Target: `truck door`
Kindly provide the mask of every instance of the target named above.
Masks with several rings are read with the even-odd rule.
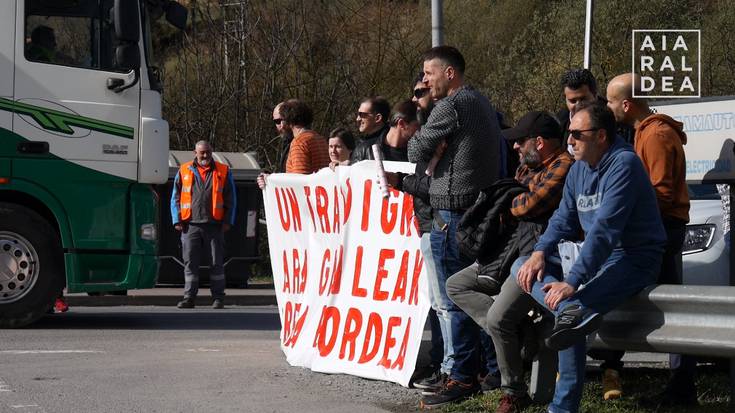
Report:
[[[110,14],[114,0],[18,0],[15,27],[15,45],[14,132],[37,144],[30,144],[25,148],[33,156],[42,156],[46,150],[50,157],[57,158],[103,173],[133,181],[137,179],[137,145],[139,121],[140,84],[117,93],[107,87],[110,82],[132,83],[134,76],[132,71],[116,69],[114,29]]]
[[[13,99],[14,48],[15,6],[15,1],[4,2],[0,16],[0,99],[5,101]],[[8,152],[14,149],[12,146],[5,143],[9,140],[6,136],[12,129],[12,111],[0,110],[0,136],[4,136],[0,145],[0,156],[5,157],[9,156]],[[2,161],[4,165],[6,161]]]

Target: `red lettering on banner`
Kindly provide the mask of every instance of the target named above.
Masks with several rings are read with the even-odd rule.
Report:
[[[391,368],[391,360],[388,358],[389,356],[390,349],[394,347],[396,343],[396,339],[392,337],[393,328],[401,324],[401,317],[389,317],[388,322],[386,334],[385,343],[383,347],[383,354],[381,359],[377,364],[389,369]]]
[[[389,294],[387,291],[382,291],[381,288],[382,280],[388,276],[388,271],[384,267],[387,260],[394,258],[395,254],[395,250],[389,249],[381,249],[379,253],[378,267],[376,276],[375,281],[373,293],[373,299],[377,301],[384,301],[388,298]]]
[[[381,213],[381,227],[382,231],[386,234],[390,234],[393,230],[395,226],[397,218],[397,214],[398,206],[396,202],[390,202],[400,195],[398,192],[391,188],[390,194],[388,198],[383,198],[382,202]]]
[[[341,285],[342,264],[343,254],[343,248],[341,245],[337,251],[336,249],[333,257],[331,251],[332,250],[325,250],[322,261],[319,286],[319,296],[323,295],[325,291],[329,294],[335,295],[339,293]]]
[[[330,306],[330,307],[325,306],[321,316],[314,342],[314,346],[318,348],[320,356],[324,357],[331,352],[336,342],[338,329],[339,328],[340,314],[338,308]],[[331,331],[328,342],[325,341],[327,325],[331,320]]]
[[[284,281],[283,285],[282,292],[291,293],[290,282],[289,268],[286,251],[284,250],[282,255],[283,263],[283,277]]]
[[[284,325],[283,344],[288,347],[294,347],[299,337],[308,313],[308,306],[306,306],[304,311],[300,316],[299,314],[302,303],[297,303],[293,304],[289,301],[287,301],[285,306],[284,317]]]
[[[284,250],[282,255],[283,261],[284,283],[282,292],[289,293],[304,293],[306,284],[308,269],[308,251],[303,251],[303,260],[301,257],[298,249],[293,249],[291,265],[289,265],[288,256],[287,252]]]
[[[293,222],[293,231],[301,231],[302,227],[300,217],[300,211],[294,189],[292,188],[277,188],[275,189],[278,211],[281,224],[284,231],[289,231]]]
[[[347,191],[347,196],[344,192],[341,187],[340,189],[343,199],[343,203],[344,207],[343,212],[344,212],[342,224],[346,223],[351,211],[352,195],[352,191],[350,179],[349,177],[346,181]]]
[[[362,313],[357,308],[349,308],[345,322],[345,323],[342,341],[340,348],[339,359],[345,359],[345,351],[348,344],[350,349],[348,360],[352,361],[355,355],[356,341],[362,325]]]
[[[320,357],[327,357],[334,351],[337,341],[341,335],[338,357],[343,360],[353,361],[359,349],[360,355],[356,363],[363,364],[373,361],[382,348],[382,355],[377,364],[388,369],[403,369],[410,336],[411,318],[407,318],[407,323],[397,355],[395,351],[397,342],[394,332],[403,324],[403,318],[399,316],[391,316],[385,324],[379,313],[371,312],[367,318],[367,323],[362,322],[365,318],[359,308],[349,308],[345,317],[343,318],[338,308],[333,306],[323,306],[320,318],[312,346],[318,349]],[[360,343],[358,339],[364,327],[365,331],[364,340]],[[391,359],[391,354],[395,354],[395,360]],[[295,318],[284,317],[289,321]],[[343,319],[345,324],[340,324]]]
[[[358,363],[363,364],[373,359],[379,350],[382,336],[382,320],[379,314],[373,312],[368,316],[367,330],[360,358],[359,358]],[[368,350],[371,344],[372,344],[372,349]]]
[[[311,194],[311,188],[307,186],[304,186],[303,188],[306,200],[306,202],[310,215],[314,231],[315,233],[316,231],[316,222],[314,212],[312,207],[310,198]]]
[[[341,233],[340,217],[340,213],[338,191],[336,185],[333,189],[334,193],[333,214],[333,221],[332,228],[334,233]]]
[[[409,251],[404,251],[402,255],[400,268],[397,279],[395,284],[393,293],[391,301],[395,301],[400,298],[400,302],[405,302],[407,284],[408,272],[408,267]]]
[[[415,255],[414,268],[412,280],[411,291],[410,291],[408,304],[418,304],[418,292],[419,278],[423,264],[423,256],[421,255],[419,250],[417,250]]]
[[[392,364],[391,369],[402,369],[404,365],[407,348],[410,335],[411,319],[409,317],[401,346],[400,345],[399,353],[394,363]]]
[[[361,230],[365,232],[368,231],[369,225],[369,215],[370,203],[372,184],[372,180],[364,180],[363,206],[362,211]]]
[[[402,208],[401,219],[400,234],[402,235],[411,236],[411,225],[415,225],[414,214],[413,197],[407,194],[403,194],[403,203]]]
[[[316,201],[316,213],[319,220],[321,231],[323,233],[331,233],[329,221],[328,210],[329,202],[327,193],[324,187],[320,186],[315,187]]]
[[[361,268],[363,253],[363,246],[358,246],[356,251],[355,266],[353,278],[352,295],[356,297],[367,297],[367,290],[364,288],[360,288],[359,285],[361,272]]]

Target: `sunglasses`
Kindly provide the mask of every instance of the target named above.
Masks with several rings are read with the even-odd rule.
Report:
[[[372,113],[366,112],[358,112],[358,116],[359,118],[364,119],[375,114]]]
[[[282,121],[283,123],[283,119],[279,118],[275,119],[273,119],[274,124],[277,125],[281,124]]]
[[[430,88],[417,88],[419,89],[414,89],[413,94],[414,97],[418,99],[420,99],[426,95],[430,90]]]
[[[573,137],[574,139],[578,140],[583,136],[582,134],[583,132],[596,131],[600,130],[602,128],[590,128],[592,129],[574,130],[569,130],[569,135]]]

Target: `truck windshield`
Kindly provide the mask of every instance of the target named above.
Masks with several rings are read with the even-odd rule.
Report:
[[[24,47],[26,60],[35,62],[109,71],[117,71],[114,56],[115,35],[110,16],[113,0],[58,0],[53,2],[45,0],[25,0],[25,34]]]

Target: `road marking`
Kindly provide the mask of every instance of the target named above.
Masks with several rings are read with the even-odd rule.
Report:
[[[223,350],[217,349],[213,349],[200,348],[196,349],[188,349],[185,351],[190,352],[220,352]]]
[[[62,354],[72,354],[105,353],[104,351],[92,350],[0,350],[0,354]]]
[[[31,404],[29,405],[12,405],[9,407],[16,409],[26,408],[33,407],[40,407],[39,405],[35,404]]]

